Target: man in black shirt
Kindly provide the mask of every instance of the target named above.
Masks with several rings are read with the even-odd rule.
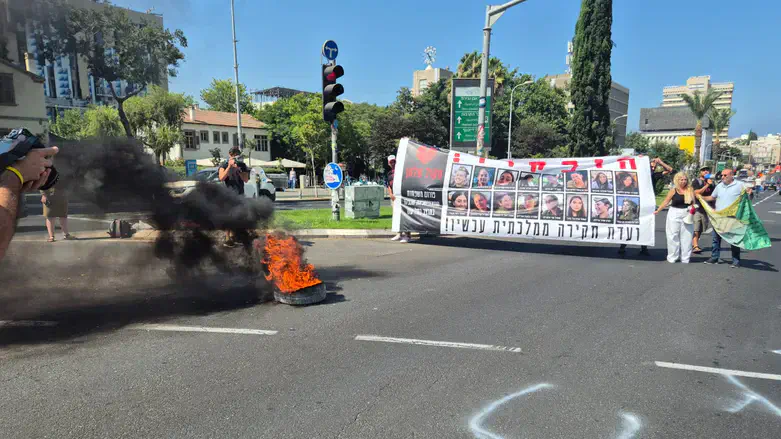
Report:
[[[234,146],[229,152],[230,157],[228,161],[222,163],[218,171],[219,180],[225,182],[226,186],[240,195],[244,196],[244,184],[249,181],[249,169],[246,164],[240,161],[241,151],[239,148]],[[232,231],[228,230],[226,236],[225,246],[230,247],[234,246],[234,240],[232,235]]]
[[[697,199],[698,209],[694,216],[693,253],[700,254],[702,251],[698,244],[699,239],[701,235],[709,226],[707,214]],[[704,166],[699,169],[699,176],[692,182],[692,186],[696,194],[704,197],[711,195],[715,187],[707,177],[709,176],[711,170],[709,166]]]
[[[672,167],[663,162],[661,158],[657,157],[650,161],[650,165],[652,182],[655,192],[656,185],[659,180],[673,171]],[[641,246],[640,255],[648,256],[649,252],[646,245]],[[618,253],[623,256],[626,252],[627,244],[621,244]]]

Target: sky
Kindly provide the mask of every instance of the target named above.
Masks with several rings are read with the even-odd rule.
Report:
[[[486,0],[343,0],[339,1],[285,0],[235,0],[240,81],[251,90],[279,86],[315,92],[320,90],[320,50],[324,40],[333,39],[340,45],[338,61],[345,69],[343,97],[355,101],[385,105],[393,101],[400,86],[412,87],[412,71],[424,68],[423,51],[427,46],[437,47],[436,67],[455,69],[463,53],[481,50]],[[614,0],[613,8],[612,79],[630,89],[628,131],[638,131],[639,108],[660,106],[663,86],[684,84],[689,76],[710,75],[712,82],[735,82],[733,109],[737,111],[728,134],[734,138],[752,129],[760,135],[781,132],[781,116],[776,106],[781,102],[781,84],[777,81],[781,69],[779,21],[781,2],[770,0],[652,0]],[[229,0],[114,0],[116,5],[163,14],[165,27],[183,30],[189,42],[178,76],[170,80],[170,89],[197,97],[213,78],[233,78],[233,56]],[[573,35],[582,0],[529,0],[508,10],[494,26],[490,53],[512,67],[536,77],[564,72],[567,42]]]

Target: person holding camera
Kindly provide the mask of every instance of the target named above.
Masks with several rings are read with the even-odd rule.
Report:
[[[244,184],[249,181],[249,169],[246,164],[240,161],[241,151],[238,147],[234,146],[229,151],[229,160],[223,162],[218,171],[219,180],[224,182],[228,188],[242,196],[244,195]],[[226,233],[225,247],[230,247],[234,246],[233,232],[229,230]]]
[[[52,171],[52,158],[59,151],[57,147],[31,149],[23,158],[16,161],[0,170],[0,261],[4,257],[11,240],[15,232],[17,216],[17,211],[21,198],[25,192],[32,192],[37,190],[47,182]],[[0,155],[7,153],[0,150]]]

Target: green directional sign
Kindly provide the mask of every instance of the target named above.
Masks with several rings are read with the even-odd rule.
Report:
[[[451,148],[462,150],[472,150],[476,148],[477,138],[480,95],[479,80],[475,79],[466,79],[454,78],[451,97]],[[494,87],[491,79],[487,89],[486,106],[486,122],[484,143],[490,150],[491,134],[491,91]]]

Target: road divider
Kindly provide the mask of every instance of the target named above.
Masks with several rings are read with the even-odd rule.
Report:
[[[361,341],[369,341],[391,343],[419,345],[420,346],[431,346],[483,350],[520,353],[523,351],[518,347],[510,347],[480,344],[425,340],[404,338],[388,337],[372,335],[357,335],[354,340]]]

